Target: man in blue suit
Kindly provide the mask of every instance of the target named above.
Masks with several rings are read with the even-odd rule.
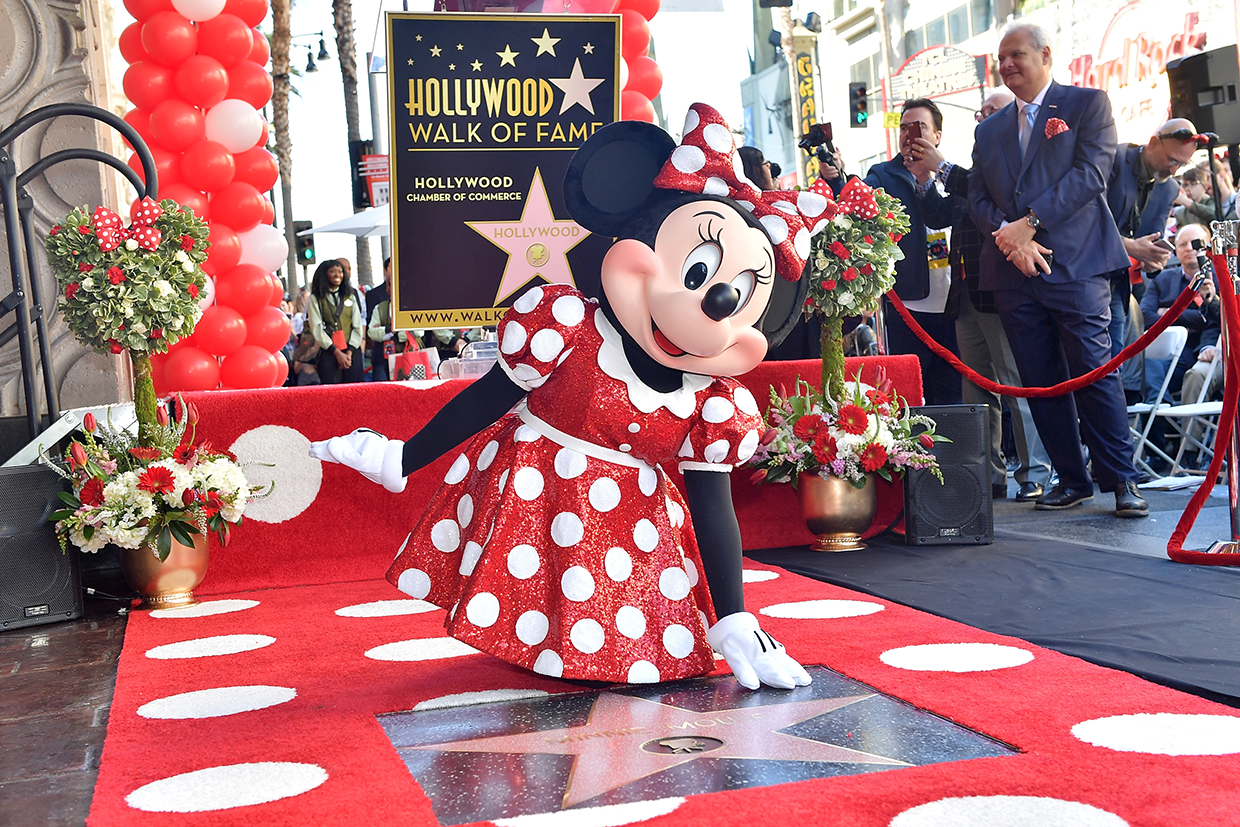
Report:
[[[914,140],[916,134],[937,147],[941,138],[943,118],[936,104],[927,99],[910,99],[904,103],[901,120],[900,151],[892,160],[873,166],[864,180],[870,187],[881,188],[904,205],[910,219],[910,230],[898,242],[905,258],[896,263],[894,291],[909,308],[915,320],[938,343],[958,354],[954,319],[944,313],[951,281],[945,246],[940,267],[932,269],[929,264],[927,230],[950,227],[953,221],[953,205],[963,203],[959,197],[941,195],[935,184],[937,170],[918,154]],[[922,368],[925,403],[929,405],[959,404],[962,400],[961,376],[952,366],[929,350],[912,332],[889,303],[884,315],[889,353],[918,355]]]
[[[1051,52],[1047,32],[1034,24],[1017,22],[1004,31],[999,50],[1000,75],[1017,100],[977,126],[969,188],[970,214],[984,236],[980,288],[992,291],[1026,387],[1047,387],[1099,367],[1110,358],[1110,273],[1128,265],[1128,257],[1106,200],[1106,186],[1116,153],[1116,132],[1108,97],[1100,90],[1062,86],[1051,81]],[[1100,489],[1115,491],[1117,517],[1148,517],[1148,505],[1138,492],[1124,397],[1118,375],[1113,373],[1071,395],[1029,400],[1033,417],[1060,481],[1035,502],[1039,510],[1060,510],[1093,498],[1093,486],[1078,435],[1078,417]]]

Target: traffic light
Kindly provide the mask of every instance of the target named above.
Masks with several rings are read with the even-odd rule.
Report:
[[[313,227],[313,223],[309,221],[294,221],[293,226],[296,242],[296,254],[298,263],[305,266],[316,264],[316,259],[313,235],[301,236],[300,233]]]
[[[863,128],[867,126],[868,120],[868,109],[867,86],[865,82],[854,82],[849,84],[850,128]]]

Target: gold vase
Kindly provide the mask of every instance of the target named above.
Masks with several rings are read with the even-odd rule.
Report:
[[[208,562],[208,544],[206,534],[195,534],[193,545],[185,546],[173,538],[168,558],[161,562],[150,545],[134,549],[122,549],[121,558],[122,571],[127,582],[141,597],[143,601],[135,608],[143,610],[183,608],[199,604],[192,590],[205,578]]]
[[[798,492],[802,516],[810,532],[818,537],[810,548],[819,551],[848,551],[866,548],[860,537],[871,525],[877,510],[877,487],[874,473],[866,474],[864,487],[856,488],[848,481],[834,476],[824,478],[812,473],[802,473],[798,481]]]

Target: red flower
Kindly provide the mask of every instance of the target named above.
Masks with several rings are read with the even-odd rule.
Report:
[[[194,240],[191,236],[185,235],[180,236],[180,246],[182,250],[187,251],[191,250],[196,242]]]
[[[224,505],[218,494],[214,491],[209,491],[204,498],[203,513],[209,519],[215,516]]]
[[[196,502],[197,498],[195,490],[191,488],[187,488],[183,491],[182,498],[183,505],[188,508]]]
[[[119,267],[112,266],[108,269],[107,273],[111,284],[116,285],[125,281],[126,277]]]
[[[864,433],[869,425],[869,416],[863,408],[853,404],[843,406],[840,410],[837,421],[837,425],[848,434],[857,435]]]
[[[823,288],[828,291],[836,289],[837,284],[836,280],[828,279],[823,281]]]
[[[824,430],[815,437],[812,447],[815,458],[822,464],[827,464],[832,462],[838,458],[838,448],[836,440],[828,431]]]
[[[928,450],[932,449],[934,442],[932,437],[927,433],[923,433],[918,436],[918,439],[921,445]]]
[[[799,418],[793,428],[793,432],[796,437],[805,441],[810,441],[821,426],[822,422],[821,416],[816,414],[808,414]]]
[[[861,452],[860,459],[860,463],[863,469],[868,472],[876,471],[888,462],[888,455],[886,449],[881,445],[877,443],[871,443]]]
[[[890,400],[886,394],[880,390],[873,389],[866,391],[867,398],[876,406],[886,406],[890,404]]]
[[[181,444],[173,452],[173,459],[180,464],[192,467],[196,460],[197,456],[197,448],[191,444]]]
[[[155,328],[151,330],[151,337],[154,339],[162,339],[164,335],[162,328]]]
[[[851,256],[849,250],[839,241],[833,241],[829,248],[838,258],[847,259]]]
[[[778,430],[775,428],[768,428],[763,434],[760,440],[760,445],[769,445],[778,435]]]
[[[79,232],[84,235],[90,235],[94,234],[94,229],[91,225],[87,224],[83,224],[78,227]]]
[[[199,290],[196,285],[191,283],[188,287],[187,291],[192,297],[196,298],[199,294]]]
[[[87,458],[84,447],[79,443],[75,442],[71,445],[69,453],[70,455],[70,463],[73,468],[84,467],[87,462]]]
[[[169,414],[167,408],[161,404],[157,404],[156,409],[156,417],[157,423],[161,426],[167,426],[169,422]]]
[[[60,225],[56,225],[51,228],[50,232],[53,236],[59,234],[61,227]]]
[[[109,339],[107,343],[108,343],[109,349],[112,354],[119,354],[123,352],[124,348],[114,339]]]
[[[129,449],[129,454],[135,458],[140,460],[147,461],[157,460],[162,456],[162,452],[158,449],[153,447],[136,447]]]
[[[889,237],[890,237],[893,243],[897,243],[902,239],[903,235],[898,233],[889,233]]]
[[[857,269],[850,267],[845,269],[842,275],[845,282],[850,282],[856,279],[859,275]]]
[[[886,216],[888,220],[894,220],[895,216],[893,212],[888,212],[887,211]]]
[[[103,503],[104,486],[102,481],[96,477],[91,477],[82,488],[80,492],[80,499],[83,505],[92,506],[96,506]]]
[[[873,271],[873,266],[869,263],[865,263],[861,268],[861,273],[865,275],[870,275]]]
[[[93,433],[97,427],[97,420],[93,413],[89,412],[83,416],[83,427],[87,433]]]
[[[89,272],[93,269],[94,265],[86,262],[80,263],[78,268],[80,272],[85,273]]]
[[[866,234],[863,239],[866,244],[872,245],[874,242],[872,236]]]
[[[751,484],[758,484],[762,482],[766,479],[768,473],[767,469],[759,469],[751,475],[750,480]]]
[[[80,285],[77,283],[69,283],[65,289],[65,295],[66,299],[71,300],[76,292],[80,289]]]
[[[163,494],[171,492],[175,486],[175,477],[169,469],[161,466],[153,466],[145,470],[139,477],[138,489],[157,494]]]

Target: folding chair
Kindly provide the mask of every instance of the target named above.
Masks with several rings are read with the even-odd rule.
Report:
[[[1221,354],[1211,362],[1209,371],[1198,398],[1194,401],[1159,409],[1153,415],[1165,418],[1180,436],[1180,444],[1167,476],[1175,476],[1178,472],[1190,470],[1181,468],[1180,464],[1187,449],[1192,448],[1202,460],[1212,458],[1214,437],[1223,403],[1219,401],[1207,401],[1213,376],[1222,364]]]
[[[1169,463],[1173,463],[1173,459],[1147,439],[1158,411],[1172,407],[1172,403],[1164,401],[1175,366],[1186,343],[1188,332],[1185,327],[1172,325],[1165,329],[1144,351],[1145,359],[1170,360],[1162,384],[1152,403],[1136,403],[1127,407],[1127,412],[1132,419],[1130,430],[1134,439],[1133,463],[1138,469],[1156,477],[1161,475],[1154,471],[1144,457],[1147,450],[1161,457]]]

